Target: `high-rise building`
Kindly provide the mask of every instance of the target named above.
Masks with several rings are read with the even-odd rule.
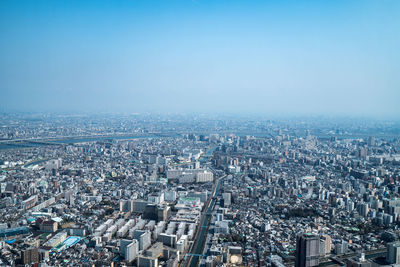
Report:
[[[370,136],[368,140],[368,146],[375,146],[375,137],[374,136]]]
[[[125,259],[127,262],[131,262],[137,257],[139,250],[139,242],[136,240],[130,240],[122,239],[120,243],[120,250],[122,255]]]
[[[25,265],[34,263],[39,262],[39,259],[38,248],[32,247],[28,247],[30,248],[23,249],[21,252],[21,258],[22,264],[24,264]]]
[[[227,192],[229,193],[222,193],[222,195],[224,202],[224,207],[228,207],[231,206],[231,193]]]
[[[320,250],[319,246],[320,244],[320,240],[319,236],[311,233],[304,233],[297,236],[296,251],[296,256],[295,267],[302,267],[319,266],[319,258]]]
[[[120,203],[120,211],[123,212],[132,212],[133,210],[133,205],[134,207],[133,200],[121,200]]]
[[[369,207],[368,203],[359,203],[357,207],[357,210],[361,216],[366,217],[367,217],[367,216],[369,212]]]
[[[335,251],[336,255],[340,255],[345,254],[348,252],[348,242],[347,242],[344,240],[340,240],[336,242],[335,243]]]
[[[400,241],[395,242],[389,243],[387,245],[387,259],[388,263],[393,264],[400,264]]]
[[[329,235],[322,235],[320,238],[320,255],[322,256],[326,256],[324,255],[330,254],[331,250],[331,239]]]
[[[137,240],[139,244],[139,251],[141,251],[147,249],[151,244],[151,232],[148,230],[136,230],[135,229],[133,238]]]
[[[360,147],[362,148],[359,148],[358,152],[358,156],[361,158],[365,158],[368,154],[368,150],[364,147]]]

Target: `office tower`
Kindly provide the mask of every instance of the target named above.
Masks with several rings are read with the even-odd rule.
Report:
[[[387,259],[388,263],[393,264],[400,264],[400,242],[398,241],[396,242],[388,243],[387,246]]]
[[[295,267],[302,267],[319,266],[319,259],[320,247],[319,249],[320,240],[319,236],[311,233],[304,233],[297,236],[296,251],[296,258]]]

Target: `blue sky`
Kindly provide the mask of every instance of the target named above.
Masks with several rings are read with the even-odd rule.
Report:
[[[117,112],[210,112],[280,114],[316,114],[400,117],[400,0],[358,1],[225,1],[221,0],[209,1],[150,1],[4,1],[0,2],[0,91],[2,96],[0,111]]]

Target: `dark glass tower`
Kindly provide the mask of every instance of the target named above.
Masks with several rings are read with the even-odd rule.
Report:
[[[320,241],[319,236],[311,233],[305,233],[297,236],[296,251],[296,258],[295,267],[302,267],[319,266],[319,251],[320,253],[319,245]]]

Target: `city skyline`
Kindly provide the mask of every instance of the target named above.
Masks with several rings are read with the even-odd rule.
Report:
[[[0,7],[0,266],[222,267],[351,267],[400,266],[400,0],[338,0],[332,1],[296,0],[86,0],[2,0]]]
[[[390,121],[305,119],[266,119],[258,117],[183,115],[176,116],[144,114],[127,115],[71,115],[11,113],[0,116],[0,194],[2,198],[0,213],[0,265],[19,266],[38,264],[49,266],[109,266],[111,262],[116,266],[162,267],[187,266],[265,266],[269,267],[298,266],[392,266],[399,263],[400,241],[400,156],[399,125]]]

